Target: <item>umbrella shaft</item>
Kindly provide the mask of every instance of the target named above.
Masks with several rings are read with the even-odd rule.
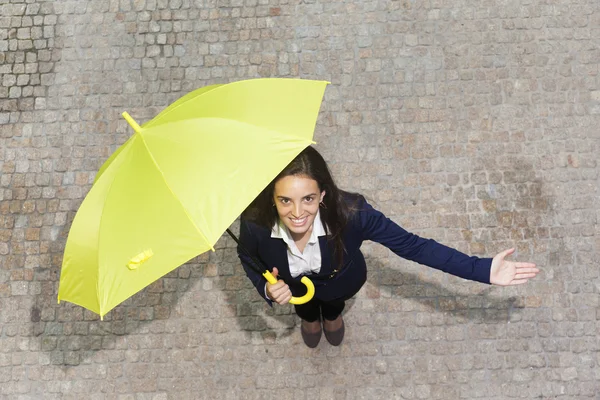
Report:
[[[252,255],[241,243],[234,233],[229,230],[231,229],[226,229],[226,231],[233,239],[238,245],[241,250],[247,255],[251,258],[252,262],[250,265],[255,271],[261,274],[263,274],[268,269],[263,266],[262,262]]]

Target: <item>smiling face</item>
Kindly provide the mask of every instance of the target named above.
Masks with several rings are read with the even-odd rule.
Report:
[[[320,192],[317,182],[315,180],[303,175],[292,175],[283,177],[276,182],[274,188],[274,201],[280,219],[290,232],[292,237],[296,241],[301,240],[306,234],[310,235],[315,217],[319,209],[319,204],[323,199],[325,195],[325,191]]]

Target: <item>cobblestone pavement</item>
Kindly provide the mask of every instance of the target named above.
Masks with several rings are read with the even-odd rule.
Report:
[[[599,164],[600,142],[600,2],[596,0],[345,0],[82,0],[70,1],[0,0],[0,398],[5,399],[500,399],[600,399]],[[180,96],[200,86],[248,78],[277,76],[330,80],[316,130],[317,148],[325,154],[341,187],[364,193],[377,208],[411,231],[482,257],[516,245],[515,259],[536,261],[544,271],[525,287],[501,288],[464,281],[398,258],[379,245],[365,244],[369,267],[369,281],[344,312],[348,331],[342,347],[333,348],[324,341],[315,350],[304,347],[299,334],[299,322],[289,306],[270,309],[255,293],[237,261],[233,241],[222,237],[214,253],[202,255],[164,277],[108,314],[104,322],[76,305],[55,303],[62,255],[69,226],[101,163],[132,134],[120,113],[125,110],[142,123]]]

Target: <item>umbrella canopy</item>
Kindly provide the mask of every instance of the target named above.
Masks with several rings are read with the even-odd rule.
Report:
[[[201,88],[182,97],[140,128],[125,112],[125,117],[134,128],[135,134],[112,155],[101,168],[91,189],[78,210],[68,236],[62,266],[58,298],[84,307],[102,316],[120,303],[156,280],[192,258],[210,249],[247,206],[292,159],[311,143],[318,113],[327,82],[295,79],[257,79]]]

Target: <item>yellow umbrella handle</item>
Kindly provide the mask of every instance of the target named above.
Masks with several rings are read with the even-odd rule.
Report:
[[[270,271],[264,269],[264,265],[261,269],[261,262],[256,258],[242,245],[237,236],[232,233],[228,228],[226,231],[234,240],[238,244],[238,248],[245,252],[252,260],[254,262],[249,265],[257,272],[264,270],[266,270],[262,273],[269,283],[273,284],[277,283],[278,280],[272,275]],[[314,285],[311,280],[306,277],[302,277],[301,282],[307,287],[307,292],[304,296],[300,297],[292,297],[289,303],[296,305],[305,304],[313,298],[315,291]]]
[[[301,281],[307,288],[307,292],[304,296],[300,297],[292,297],[289,303],[296,305],[305,304],[313,298],[315,291],[314,285],[311,280],[304,276]],[[263,275],[269,283],[273,284],[277,283],[277,279],[272,275],[270,271],[266,270]]]

